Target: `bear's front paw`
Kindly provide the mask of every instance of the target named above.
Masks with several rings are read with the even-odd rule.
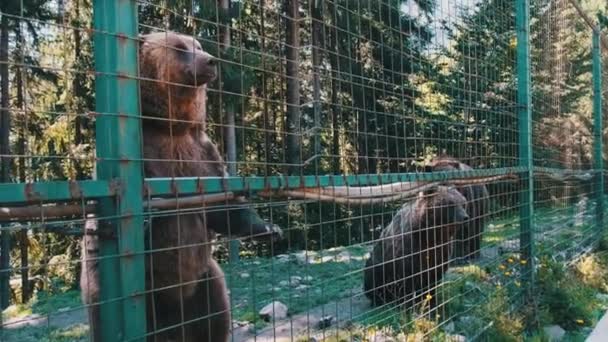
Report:
[[[267,224],[266,227],[267,232],[268,232],[267,236],[273,241],[278,241],[283,239],[283,232],[281,228],[278,225],[274,224]]]

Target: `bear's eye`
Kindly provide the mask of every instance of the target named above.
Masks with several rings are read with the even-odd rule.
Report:
[[[182,51],[186,51],[188,50],[185,44],[181,43],[178,43],[175,47],[177,50]]]

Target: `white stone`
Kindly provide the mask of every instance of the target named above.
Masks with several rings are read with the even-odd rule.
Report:
[[[293,254],[296,260],[299,264],[310,264],[314,263],[317,256],[317,252],[313,251],[308,251],[304,250]]]
[[[466,342],[467,340],[465,336],[461,335],[454,334],[456,335],[449,335],[447,341],[452,342]]]
[[[335,261],[335,257],[333,256],[323,256],[321,259],[321,263],[324,263],[331,262]]]
[[[295,290],[299,291],[303,291],[309,288],[311,286],[305,285],[300,285],[296,287]]]
[[[241,278],[246,279],[250,277],[250,274],[248,273],[241,273],[240,276]]]
[[[350,262],[352,258],[351,255],[348,251],[343,251],[337,255],[337,262]]]
[[[285,304],[278,301],[273,301],[275,302],[270,303],[264,307],[260,310],[259,314],[262,319],[266,321],[275,321],[287,318],[288,308]]]
[[[549,326],[546,326],[542,329],[547,336],[551,342],[557,341],[561,341],[565,335],[565,330],[558,325],[553,325]]]

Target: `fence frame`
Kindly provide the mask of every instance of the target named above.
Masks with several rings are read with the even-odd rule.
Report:
[[[528,293],[531,294],[534,281],[534,241],[533,226],[534,204],[533,192],[534,173],[532,143],[532,117],[530,53],[530,9],[529,0],[516,0],[516,28],[517,44],[516,61],[517,83],[518,123],[519,131],[519,165],[526,170],[522,174],[520,194],[520,245],[522,258],[528,261],[523,276]]]
[[[594,121],[593,128],[594,150],[593,159],[594,157],[594,167],[596,175],[596,183],[597,187],[596,194],[596,210],[597,230],[601,234],[604,224],[604,192],[605,186],[603,172],[604,168],[603,155],[603,146],[602,135],[603,131],[602,102],[602,77],[601,44],[599,27],[594,25],[592,39],[592,52],[593,64],[592,68],[593,90],[593,109]]]
[[[533,165],[530,49],[530,0],[516,0],[517,70],[517,113],[519,122],[519,166],[515,167],[452,172],[301,176],[168,178],[143,179],[142,174],[141,137],[137,56],[138,45],[137,2],[133,0],[94,0],[96,99],[97,125],[96,129],[97,169],[98,180],[40,182],[31,184],[0,184],[0,204],[31,204],[40,205],[53,202],[98,200],[101,217],[113,217],[100,227],[117,233],[117,240],[103,239],[101,245],[100,265],[102,341],[143,340],[146,333],[144,217],[143,197],[227,192],[254,194],[258,191],[273,189],[290,189],[349,185],[353,186],[374,185],[408,181],[443,181],[478,177],[517,174],[521,175],[520,210],[520,243],[522,256],[527,260],[524,279],[530,294],[535,281],[534,272],[534,172],[560,173],[564,170],[537,167]],[[596,175],[597,193],[596,219],[599,231],[603,230],[604,191],[605,187],[603,175],[601,42],[604,38],[596,25],[593,29],[592,51],[593,55],[594,171]],[[574,171],[583,174],[589,171]]]
[[[124,185],[113,198],[100,199],[99,212],[102,218],[109,216],[110,220],[99,220],[99,231],[106,230],[117,238],[102,238],[105,234],[99,236],[99,251],[100,321],[102,328],[98,332],[102,341],[130,340],[137,338],[142,340],[146,332],[145,285],[145,257],[143,212],[142,141],[139,98],[138,65],[138,41],[137,2],[130,0],[104,1],[98,0],[93,3],[94,26],[95,30],[94,40],[95,44],[94,54],[96,74],[95,86],[96,96],[96,113],[110,113],[98,116],[96,126],[97,176],[103,180],[120,179]]]

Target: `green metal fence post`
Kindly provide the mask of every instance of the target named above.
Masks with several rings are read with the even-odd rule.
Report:
[[[533,214],[533,172],[531,114],[531,89],[529,23],[530,18],[529,9],[529,0],[517,0],[516,5],[517,57],[517,75],[518,89],[517,94],[519,129],[519,165],[526,169],[522,174],[520,198],[520,245],[522,257],[526,262],[527,269],[523,273],[529,291],[534,283],[534,254],[532,222]]]
[[[603,152],[602,132],[603,128],[602,119],[602,74],[601,55],[600,34],[597,27],[593,31],[592,45],[593,49],[593,102],[594,124],[594,166],[596,174],[597,189],[596,190],[597,201],[596,206],[596,214],[598,229],[600,233],[603,228],[604,194],[603,159]]]
[[[137,53],[138,47],[137,3],[133,0],[95,0],[94,5],[96,88],[96,110],[98,114],[96,123],[97,173],[100,180],[118,179],[121,185],[121,192],[115,198],[102,200],[99,205],[100,229],[112,230],[114,239],[100,239],[100,303],[100,332],[102,341],[143,340],[146,332],[145,297],[145,279],[143,213],[143,180],[141,160],[141,129],[140,125]],[[112,221],[103,220],[104,217],[115,217]]]

